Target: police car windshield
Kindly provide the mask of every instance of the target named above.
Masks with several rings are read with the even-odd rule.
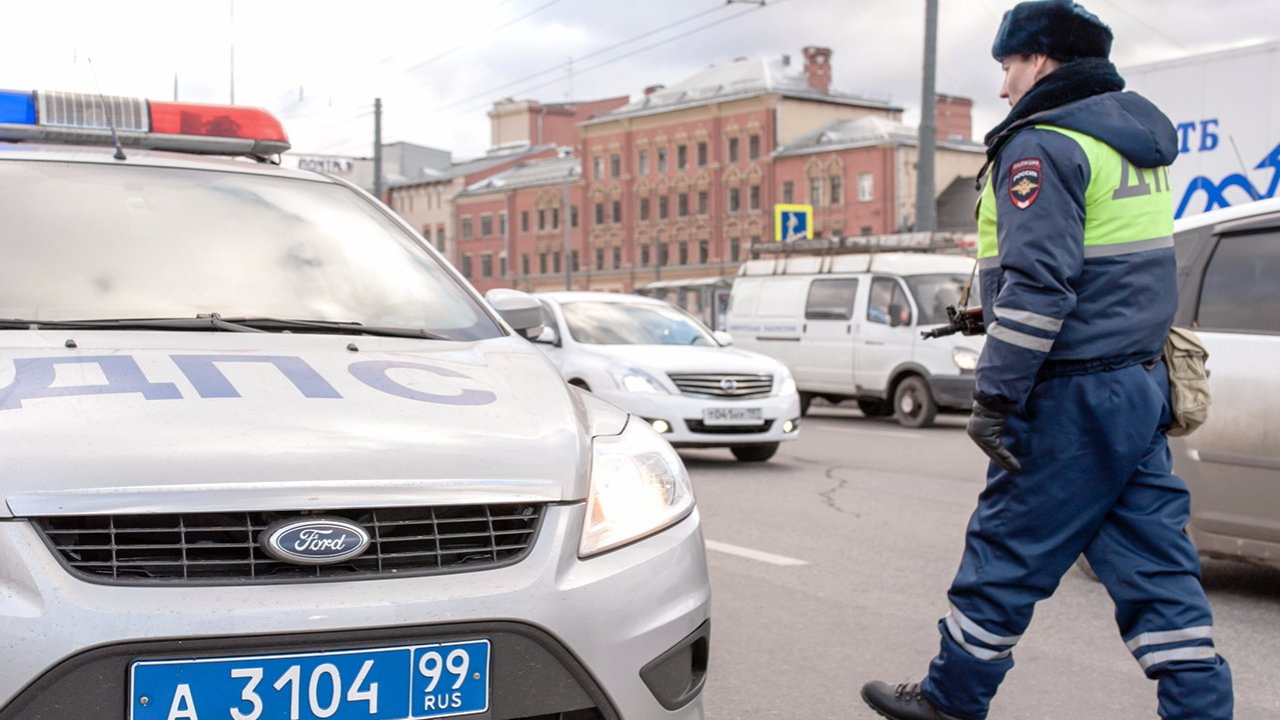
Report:
[[[661,305],[579,301],[564,304],[562,308],[569,331],[574,340],[580,343],[610,345],[630,344],[645,345],[691,345],[714,346],[719,345],[700,323],[676,308]]]
[[[946,306],[958,304],[964,287],[971,277],[967,274],[926,274],[907,276],[905,279],[919,309],[919,324],[925,325],[946,324],[949,319],[946,312]],[[969,297],[969,305],[976,306],[979,302],[978,280],[975,274],[973,280],[974,284]]]
[[[450,274],[409,235],[360,196],[341,185],[292,178],[200,169],[4,160],[0,164],[0,212],[5,228],[0,238],[0,316],[40,322],[108,318],[191,318],[216,312],[225,318],[284,318],[388,328],[420,329],[450,340],[473,340],[499,336],[503,332]]]

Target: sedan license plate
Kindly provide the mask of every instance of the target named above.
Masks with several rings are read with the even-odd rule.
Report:
[[[762,425],[764,421],[762,408],[705,408],[703,412],[703,424],[707,426],[755,425]]]
[[[421,720],[484,713],[489,709],[490,641],[471,641],[344,651],[238,657],[134,662],[131,666],[129,720],[199,720],[207,718],[242,720]]]

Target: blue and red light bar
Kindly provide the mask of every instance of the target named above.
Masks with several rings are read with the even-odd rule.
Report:
[[[287,151],[290,146],[282,125],[272,114],[262,109],[224,105],[148,101],[144,99],[81,93],[53,92],[21,92],[0,90],[0,141],[112,145],[111,125],[123,146],[204,154],[269,156]]]

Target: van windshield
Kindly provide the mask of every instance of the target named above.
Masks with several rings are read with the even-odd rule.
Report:
[[[970,274],[926,274],[905,277],[906,282],[916,302],[919,312],[919,324],[930,325],[948,323],[946,308],[959,302],[963,289],[970,278]],[[977,275],[972,278],[974,283],[970,295],[970,304],[975,304],[980,298]]]
[[[7,160],[0,163],[0,216],[5,219],[0,245],[0,317],[45,322],[96,319],[189,318],[216,313],[223,317],[272,318],[416,329],[450,340],[472,340],[501,336],[502,331],[452,274],[407,232],[369,202],[342,185],[299,178],[203,169]]]
[[[717,346],[718,344],[706,328],[684,312],[668,305],[610,302],[597,302],[579,301],[563,303],[562,308],[570,335],[579,343],[610,345],[630,344],[645,345],[686,345]]]

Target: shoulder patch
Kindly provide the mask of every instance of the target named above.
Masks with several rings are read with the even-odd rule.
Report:
[[[1016,208],[1024,210],[1031,206],[1038,196],[1042,182],[1041,160],[1034,158],[1025,158],[1012,162],[1009,171],[1009,189],[1010,199]]]

